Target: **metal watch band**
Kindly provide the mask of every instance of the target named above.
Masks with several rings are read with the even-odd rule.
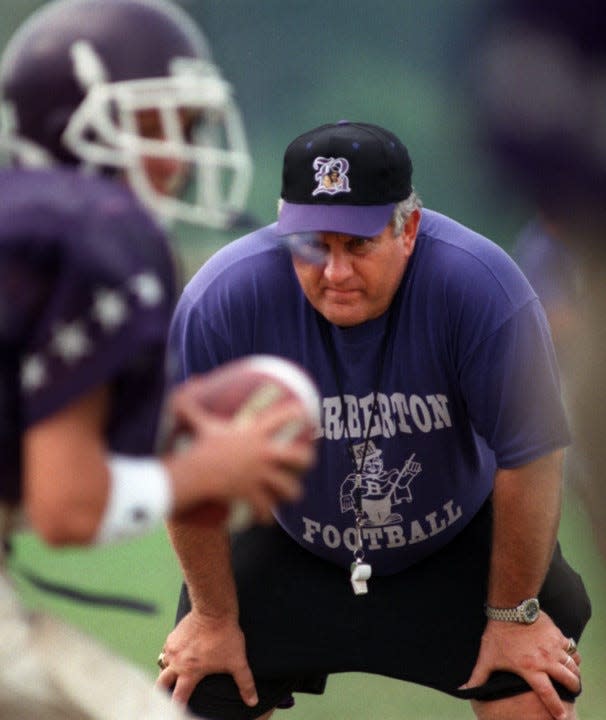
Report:
[[[485,611],[488,618],[494,620],[508,622],[513,622],[527,624],[535,622],[539,615],[540,608],[538,598],[528,598],[515,607],[511,608],[499,608],[486,606]]]
[[[517,608],[495,608],[487,606],[486,609],[486,614],[488,618],[495,620],[510,622],[520,622],[519,616]]]

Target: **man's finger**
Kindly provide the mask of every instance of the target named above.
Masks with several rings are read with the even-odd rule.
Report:
[[[477,668],[477,665],[473,670],[471,675],[466,683],[462,685],[457,689],[464,690],[483,685],[488,679],[489,673],[483,671]]]
[[[155,684],[159,687],[169,691],[177,681],[178,675],[176,672],[169,667],[167,667],[160,672],[156,680]]]
[[[243,668],[233,673],[233,677],[238,687],[242,700],[249,706],[254,706],[258,704],[258,696],[252,673],[248,665],[245,665]]]
[[[580,671],[578,665],[573,656],[567,655],[563,658],[562,658],[560,663],[564,669],[565,669],[569,672],[572,672],[575,676],[580,677]]]
[[[194,679],[190,679],[181,675],[180,675],[176,681],[172,695],[174,701],[185,706],[189,700],[192,693],[198,683],[204,676],[198,676]]]
[[[548,675],[542,672],[539,677],[531,678],[526,678],[529,683],[543,704],[555,720],[565,720],[567,716],[565,706],[555,690]]]

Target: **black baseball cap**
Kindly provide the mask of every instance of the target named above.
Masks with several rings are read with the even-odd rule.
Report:
[[[412,164],[406,147],[393,133],[374,124],[341,121],[335,124],[326,124],[304,133],[290,143],[284,154],[281,197],[283,201],[277,228],[280,235],[315,231],[334,232],[369,237],[380,233],[389,222],[396,204],[409,196],[412,191]]]

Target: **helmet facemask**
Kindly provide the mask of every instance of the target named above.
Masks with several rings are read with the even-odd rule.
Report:
[[[123,171],[130,185],[144,204],[164,218],[201,224],[219,228],[226,227],[245,207],[252,175],[252,167],[240,114],[231,97],[231,90],[213,65],[194,60],[178,59],[171,68],[173,74],[167,77],[116,82],[94,82],[80,105],[71,117],[62,137],[64,146],[87,166],[94,168],[114,168]],[[148,163],[173,161],[181,166],[170,194],[155,184],[147,169]],[[160,130],[154,138],[141,135],[138,119],[141,113],[155,111],[160,122]],[[184,117],[190,118],[184,125]]]

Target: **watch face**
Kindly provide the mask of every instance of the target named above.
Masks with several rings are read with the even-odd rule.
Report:
[[[527,623],[532,623],[536,621],[539,615],[539,604],[537,600],[533,598],[528,600],[524,602],[521,609],[524,620]]]

